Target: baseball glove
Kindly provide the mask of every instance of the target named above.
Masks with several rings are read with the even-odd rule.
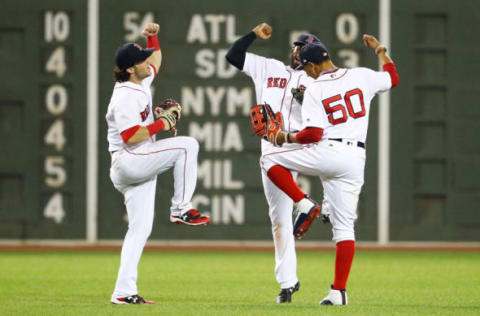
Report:
[[[260,105],[256,105],[252,106],[250,112],[250,116],[251,124],[253,131],[254,134],[261,137],[265,135],[265,117],[263,111],[263,106],[261,103]]]
[[[265,103],[266,104],[256,105],[251,107],[250,115],[252,128],[255,135],[262,137],[276,146],[282,146],[277,141],[277,137],[279,133],[283,131],[283,118],[280,112],[274,113],[270,105]]]
[[[300,87],[298,88],[293,88],[292,87],[291,92],[295,100],[300,104],[304,103],[303,102],[304,95],[305,89],[304,87]]]
[[[174,115],[175,115],[176,121],[180,120],[181,116],[181,110],[182,110],[181,106],[178,102],[173,99],[169,98],[163,100],[160,104],[154,106],[154,112],[158,119],[158,115],[163,111],[161,110],[166,111]]]
[[[170,98],[164,100],[159,104],[154,106],[153,109],[156,119],[162,118],[167,121],[170,125],[169,131],[174,132],[176,137],[177,133],[176,124],[180,120],[181,116],[181,110],[182,110],[181,106],[178,102]]]
[[[251,123],[252,129],[254,134],[261,137],[265,136],[267,131],[266,126],[267,118],[265,108],[266,107],[270,108],[270,111],[273,113],[269,104],[261,104],[259,105],[255,105],[251,107],[250,116]],[[281,113],[277,112],[274,116],[283,131],[283,118]]]

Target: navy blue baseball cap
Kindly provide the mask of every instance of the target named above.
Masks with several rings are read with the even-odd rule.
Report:
[[[325,45],[320,41],[315,43],[311,43],[307,44],[301,48],[299,55],[300,65],[295,70],[300,70],[304,68],[304,67],[308,62],[319,63],[329,58],[329,54],[327,49]]]
[[[310,34],[301,34],[293,44],[297,46],[301,46],[314,42],[319,42],[321,43],[319,39],[314,35]]]
[[[115,62],[118,68],[124,70],[146,60],[154,51],[154,48],[146,49],[135,43],[127,43],[118,48],[115,54]]]

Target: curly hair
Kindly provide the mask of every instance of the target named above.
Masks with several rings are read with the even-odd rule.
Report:
[[[123,70],[117,67],[115,67],[113,71],[113,78],[115,82],[125,82],[129,80],[131,74],[126,71],[127,70]]]

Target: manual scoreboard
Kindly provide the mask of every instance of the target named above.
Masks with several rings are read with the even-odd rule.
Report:
[[[164,61],[153,85],[154,104],[170,96],[180,102],[184,108],[178,134],[196,137],[200,144],[198,179],[193,204],[212,217],[212,225],[198,229],[169,224],[169,209],[173,186],[172,171],[158,177],[155,221],[152,239],[272,240],[267,204],[263,192],[259,165],[260,149],[259,138],[252,136],[248,115],[250,106],[257,102],[253,82],[224,59],[231,43],[263,21],[273,26],[273,37],[268,41],[256,40],[248,51],[288,63],[292,43],[300,33],[316,34],[327,45],[335,65],[343,67],[363,66],[378,69],[378,59],[362,44],[362,33],[379,34],[379,0],[304,1],[252,1],[232,2],[216,0],[198,2],[185,0],[171,1],[126,1],[98,0],[98,93],[98,173],[94,181],[98,186],[97,218],[98,239],[122,239],[127,226],[122,194],[115,191],[109,179],[110,156],[107,150],[105,115],[114,84],[112,78],[114,50],[125,42],[146,43],[141,33],[147,22],[160,24],[159,39]],[[84,239],[86,235],[87,147],[95,144],[87,139],[87,85],[88,7],[90,1],[50,1],[4,0],[0,6],[0,60],[2,64],[2,81],[0,85],[0,133],[2,148],[0,159],[0,239]],[[457,10],[456,4],[444,0],[442,5],[433,5],[436,1],[408,1],[391,4],[391,51],[400,73],[400,85],[392,94],[391,127],[391,240],[476,240],[480,218],[475,212],[479,199],[478,171],[478,148],[475,136],[469,131],[477,129],[479,114],[469,96],[477,96],[479,87],[472,85],[476,60],[470,59],[470,69],[459,61],[479,47],[463,31],[465,24],[478,25],[478,6],[475,1],[462,1],[473,10]],[[377,240],[378,102],[373,102],[367,146],[367,162],[364,187],[358,207],[357,235],[360,240]],[[298,182],[319,201],[323,197],[319,179],[301,176]],[[309,240],[329,240],[331,234],[329,225],[317,224],[309,233]]]

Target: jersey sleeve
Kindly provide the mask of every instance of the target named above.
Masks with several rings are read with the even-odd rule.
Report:
[[[126,130],[136,125],[141,125],[142,121],[141,119],[140,112],[142,111],[136,98],[130,94],[131,95],[125,95],[121,98],[121,102],[117,104],[114,109],[114,117],[117,127],[118,131],[121,133]]]
[[[391,78],[389,73],[385,71],[375,71],[367,68],[363,68],[364,72],[364,74],[367,80],[365,80],[368,86],[370,91],[374,94],[390,89],[392,84]]]
[[[312,127],[316,127],[324,129],[328,126],[328,120],[324,109],[321,102],[322,98],[321,91],[318,86],[309,85],[305,91],[304,99],[302,106],[302,116],[303,128]]]
[[[148,87],[151,85],[156,75],[157,70],[156,69],[153,65],[150,64],[149,66],[151,74],[147,77],[142,80],[142,85]]]
[[[255,81],[263,81],[265,78],[267,70],[268,59],[267,58],[250,53],[247,52],[246,55],[243,70],[244,74],[245,73],[249,76]]]

